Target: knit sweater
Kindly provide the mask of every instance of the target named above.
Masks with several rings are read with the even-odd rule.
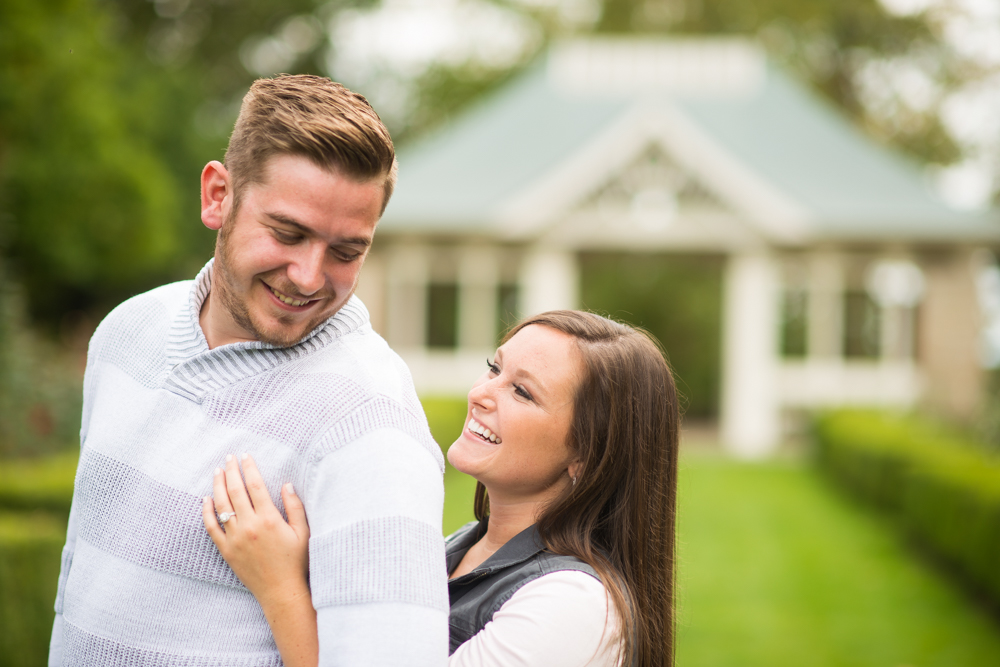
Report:
[[[85,380],[80,459],[59,582],[49,665],[123,665],[204,667],[275,666],[282,664],[260,606],[221,557],[201,523],[201,498],[212,493],[213,470],[224,464],[225,454],[247,452],[255,458],[276,504],[283,511],[279,487],[290,480],[304,503],[310,525],[309,578],[318,621],[321,665],[442,665],[446,663],[448,599],[441,528],[443,458],[431,436],[406,366],[371,328],[366,307],[355,297],[295,346],[279,348],[255,341],[208,348],[198,315],[211,287],[211,261],[194,280],[160,287],[123,303],[100,324],[90,344]]]

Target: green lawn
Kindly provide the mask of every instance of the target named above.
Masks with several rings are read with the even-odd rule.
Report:
[[[700,454],[682,459],[679,532],[680,594],[678,656],[679,667],[945,667],[974,667],[1000,664],[1000,624],[975,607],[948,581],[908,550],[904,539],[887,523],[842,496],[806,465],[783,462],[749,465]],[[450,468],[446,476],[445,532],[452,530],[471,518],[472,483]]]

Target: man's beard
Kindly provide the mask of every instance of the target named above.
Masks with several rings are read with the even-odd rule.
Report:
[[[334,313],[329,313],[318,317],[299,333],[295,333],[289,328],[279,326],[272,332],[266,331],[263,326],[256,322],[246,303],[234,293],[231,286],[236,283],[231,268],[231,263],[233,250],[231,242],[232,230],[235,223],[235,208],[219,231],[216,260],[214,264],[211,289],[219,299],[219,303],[223,306],[239,327],[248,332],[258,341],[278,347],[289,347],[299,342],[318,325]],[[295,320],[278,316],[278,322],[291,326]]]

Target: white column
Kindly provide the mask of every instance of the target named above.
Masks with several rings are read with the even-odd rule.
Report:
[[[523,316],[533,315],[549,310],[578,308],[578,300],[579,268],[575,252],[570,250],[536,248],[529,250],[522,263],[520,279],[520,311]]]
[[[459,323],[458,340],[460,349],[490,350],[495,346],[499,265],[499,261],[493,248],[482,246],[468,246],[460,248],[458,274],[459,296],[458,313]]]
[[[769,255],[761,254],[731,255],[727,264],[724,281],[722,406],[720,429],[724,447],[739,458],[760,458],[773,453],[780,441],[780,415],[777,387],[777,375],[779,277],[776,264]]]
[[[429,260],[427,250],[423,246],[399,244],[392,247],[389,252],[386,264],[387,268],[387,303],[386,324],[387,340],[393,348],[418,348],[424,345],[426,322],[426,303],[427,285],[429,278]]]

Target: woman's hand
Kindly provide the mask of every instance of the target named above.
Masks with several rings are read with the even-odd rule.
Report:
[[[217,469],[214,480],[214,498],[204,497],[202,511],[205,528],[221,554],[241,581],[257,599],[269,623],[284,664],[289,667],[300,665],[315,666],[318,659],[318,644],[316,618],[307,581],[309,529],[303,505],[290,483],[282,486],[282,497],[288,518],[286,522],[271,500],[263,480],[252,458],[246,453],[241,457],[245,486],[235,456],[227,455],[225,470]],[[216,513],[236,513],[221,526]]]
[[[295,595],[308,594],[307,576],[309,530],[303,506],[289,483],[282,487],[282,497],[289,519],[287,523],[274,505],[253,459],[247,453],[241,456],[246,483],[245,487],[235,456],[226,456],[226,470],[217,469],[214,480],[214,502],[206,497],[203,504],[203,518],[206,529],[223,557],[246,587],[255,595],[262,606]],[[216,519],[216,513],[236,512],[222,527]]]

